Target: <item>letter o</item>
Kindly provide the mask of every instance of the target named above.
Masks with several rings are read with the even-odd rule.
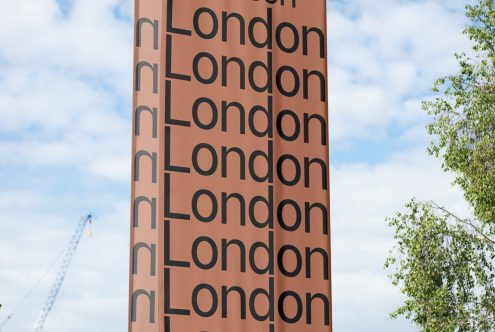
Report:
[[[278,177],[283,184],[289,186],[293,186],[297,184],[300,180],[301,174],[301,167],[296,157],[289,155],[286,154],[281,156],[277,163],[277,173]],[[283,173],[283,167],[282,167],[285,161],[287,161],[287,160],[291,161],[294,165],[295,169],[295,173],[293,179],[286,179],[285,175]]]
[[[195,31],[198,35],[199,36],[204,39],[211,39],[215,37],[217,35],[219,26],[218,19],[214,11],[209,8],[203,7],[201,7],[195,12],[194,17],[194,29]],[[208,33],[206,33],[202,31],[200,23],[199,23],[201,15],[206,13],[211,17],[212,23],[213,24],[212,31]]]
[[[192,210],[195,218],[201,222],[206,223],[213,221],[216,217],[218,212],[218,203],[215,196],[211,191],[204,189],[205,190],[200,190],[196,192],[193,196],[192,203]],[[211,213],[206,216],[201,215],[198,206],[198,202],[201,196],[207,196],[210,198],[212,205]]]
[[[208,53],[204,52],[200,52],[194,57],[193,64],[193,72],[196,79],[200,82],[204,84],[210,84],[214,83],[217,79],[218,75],[218,64],[214,56]],[[200,63],[202,59],[207,59],[210,63],[212,68],[212,72],[210,76],[211,77],[203,77],[200,72],[199,67]]]
[[[300,227],[302,220],[302,213],[297,202],[294,201],[289,199],[288,199],[281,201],[277,208],[277,216],[280,226],[285,230],[291,232],[295,231]],[[295,220],[294,225],[290,226],[286,224],[283,215],[284,208],[288,205],[290,205],[294,208],[295,212]]]
[[[293,97],[298,94],[300,87],[300,79],[298,74],[296,70],[293,68],[289,66],[283,66],[278,69],[276,76],[276,84],[279,91],[285,96],[289,97]],[[285,72],[289,72],[292,76],[294,80],[294,87],[290,90],[286,90],[284,86],[283,81],[282,79]]]
[[[299,40],[299,34],[297,29],[295,26],[288,22],[284,22],[277,26],[276,33],[276,41],[279,48],[283,51],[287,53],[294,53],[298,49],[300,41]],[[282,37],[282,31],[285,29],[283,28],[287,28],[291,31],[294,38],[293,45],[289,47],[287,47],[283,44]]]
[[[218,157],[215,149],[210,144],[202,143],[195,146],[192,153],[192,163],[195,171],[199,174],[205,176],[209,176],[215,173],[215,172],[218,167]],[[198,157],[201,150],[208,150],[211,156],[212,160],[210,168],[205,170],[200,167]]]
[[[215,243],[211,238],[204,236],[198,238],[193,242],[192,251],[192,258],[195,264],[200,268],[204,270],[209,270],[213,268],[216,264],[218,260],[218,251],[217,247]],[[212,256],[210,262],[206,263],[201,262],[198,256],[199,247],[202,243],[206,243],[211,247]]]
[[[210,317],[214,315],[217,310],[218,306],[218,296],[215,290],[211,285],[205,284],[200,284],[194,288],[192,295],[192,305],[195,311],[199,316],[204,317]],[[199,294],[202,290],[206,290],[210,293],[212,300],[212,304],[210,309],[204,312],[200,307],[198,302],[198,298]]]
[[[295,141],[299,136],[301,131],[301,127],[298,116],[293,111],[289,110],[282,110],[277,116],[277,131],[281,138],[282,137],[284,140],[289,141]],[[294,125],[294,132],[290,135],[286,134],[283,128],[283,118],[285,117],[287,116],[293,119]]]
[[[197,99],[194,103],[192,108],[192,112],[194,123],[200,128],[204,130],[210,130],[214,128],[218,120],[218,110],[216,105],[215,102],[208,98],[204,97]],[[207,104],[209,105],[212,112],[211,120],[209,123],[205,124],[200,120],[199,115],[199,109],[202,104]]]
[[[300,273],[302,269],[302,256],[298,249],[295,246],[291,245],[286,245],[282,247],[281,247],[279,251],[277,256],[277,260],[279,268],[283,275],[287,276],[288,277],[295,277],[300,274]],[[285,267],[285,265],[283,259],[286,252],[289,252],[287,251],[291,251],[295,254],[296,258],[296,266],[293,271],[288,271]]]
[[[297,322],[301,319],[303,310],[303,304],[301,299],[297,293],[293,291],[287,291],[283,293],[282,293],[278,301],[278,308],[280,317],[286,322],[292,324]],[[286,315],[284,308],[284,303],[286,299],[286,298],[291,297],[295,299],[297,304],[297,310],[295,315],[291,318]]]

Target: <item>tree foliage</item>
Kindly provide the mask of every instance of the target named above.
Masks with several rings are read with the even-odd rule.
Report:
[[[425,331],[495,331],[495,240],[486,236],[487,230],[482,228],[473,221],[461,219],[433,202],[420,202],[412,200],[407,206],[408,210],[389,220],[391,226],[395,228],[397,243],[394,254],[387,261],[386,266],[396,266],[396,271],[391,275],[394,285],[398,285],[407,297],[405,304],[392,313],[392,317],[403,315],[410,319]]]
[[[422,107],[433,118],[427,129],[434,139],[429,148],[429,153],[443,160],[443,170],[455,174],[455,184],[460,186],[468,203],[472,206],[474,215],[470,218],[461,218],[434,202],[420,202],[413,200],[406,205],[407,211],[387,220],[395,232],[396,244],[385,264],[387,268],[393,269],[391,276],[393,284],[399,287],[406,297],[404,304],[392,313],[392,317],[404,316],[412,320],[423,331],[495,331],[495,0],[478,0],[473,4],[466,6],[466,14],[472,23],[463,31],[474,44],[472,54],[455,54],[459,64],[459,73],[436,80],[433,90],[439,95],[436,99],[424,102]]]
[[[423,104],[424,109],[435,119],[428,127],[428,132],[438,138],[430,147],[430,153],[443,159],[444,170],[453,172],[457,175],[456,182],[464,190],[466,198],[475,210],[475,214],[482,222],[495,224],[495,4],[494,0],[480,0],[477,4],[467,6],[467,16],[472,20],[472,25],[468,26],[464,32],[474,43],[474,54],[472,58],[464,54],[456,54],[460,68],[459,74],[439,79],[434,86],[434,91],[444,93],[441,97]]]

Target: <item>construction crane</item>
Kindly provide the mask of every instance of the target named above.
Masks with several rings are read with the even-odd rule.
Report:
[[[87,225],[91,225],[94,217],[90,214],[80,220],[65,252],[64,257],[49,294],[46,300],[39,319],[36,325],[35,331],[39,332],[43,330],[47,318],[52,309],[67,273],[82,236]]]

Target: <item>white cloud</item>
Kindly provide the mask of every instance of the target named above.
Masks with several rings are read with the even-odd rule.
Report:
[[[108,208],[106,213],[100,216],[93,225],[94,233],[92,238],[83,237],[55,306],[46,324],[46,330],[79,332],[96,331],[125,331],[127,324],[127,293],[128,287],[127,278],[123,278],[128,272],[128,255],[129,237],[122,223],[128,219],[128,201],[121,201]],[[6,217],[2,217],[2,231],[0,237],[0,289],[2,308],[0,319],[0,324],[43,273],[60,251],[67,243],[75,228],[78,219],[68,220],[60,216],[36,214],[39,209],[30,207],[33,215],[25,215],[25,220],[22,213],[11,213]],[[60,263],[60,259],[52,270],[28,299],[19,309],[2,331],[32,331],[41,311]]]
[[[349,3],[329,2],[329,53],[330,63],[329,74],[331,121],[331,134],[335,144],[345,144],[345,140],[382,136],[387,127],[397,121],[406,121],[413,124],[421,120],[421,116],[411,117],[411,113],[406,113],[408,100],[422,96],[429,90],[434,79],[452,72],[457,64],[452,54],[468,48],[468,40],[460,34],[464,21],[463,13],[459,9],[461,2],[449,7],[442,1],[370,1],[366,0]]]
[[[48,67],[65,68],[74,73],[104,77],[105,81],[122,93],[129,94],[132,85],[128,79],[131,71],[132,51],[132,30],[127,22],[117,19],[113,14],[114,6],[120,2],[116,0],[103,0],[99,1],[83,0],[75,1],[69,17],[63,18],[55,0],[20,0],[16,1],[2,0],[0,4],[2,8],[0,19],[2,26],[0,33],[0,43],[3,45],[1,55],[4,59],[12,61],[14,69],[16,64],[45,71]],[[120,1],[122,8],[128,8],[126,2]]]
[[[129,177],[123,174],[129,170],[129,163],[121,164],[130,154],[130,113],[124,110],[130,109],[132,78],[132,29],[129,23],[116,18],[113,13],[114,6],[119,5],[124,12],[130,2],[109,0],[96,2],[83,0],[75,1],[67,17],[63,17],[54,0],[0,1],[0,44],[5,45],[0,51],[0,65],[2,69],[0,85],[0,130],[17,135],[18,139],[0,141],[0,153],[4,156],[2,163],[14,164],[27,163],[34,165],[70,165],[88,173],[121,182],[126,182]],[[110,169],[108,165],[117,166],[118,170]]]
[[[105,0],[99,1],[76,0],[67,15],[63,16],[55,0],[0,0],[0,156],[0,226],[0,302],[3,306],[0,312],[0,322],[6,317],[70,238],[77,222],[77,216],[91,206],[102,215],[94,226],[95,235],[91,240],[83,239],[54,310],[47,323],[47,331],[124,331],[127,326],[127,316],[129,221],[128,184],[130,177],[130,145],[131,139],[130,110],[132,79],[132,25],[128,20],[130,1]],[[2,331],[32,331],[54,277],[57,265]],[[119,6],[121,19],[114,16],[115,6]],[[108,180],[104,188],[100,180]]]
[[[331,180],[332,184],[331,200],[332,214],[332,226],[334,313],[336,331],[416,331],[403,321],[391,321],[387,319],[389,313],[399,306],[403,299],[387,278],[387,272],[382,269],[389,250],[393,248],[392,234],[384,218],[393,216],[397,212],[403,210],[404,204],[414,197],[420,200],[434,200],[460,214],[468,216],[470,212],[462,197],[460,190],[451,186],[452,176],[441,171],[440,163],[426,155],[423,147],[398,154],[385,162],[373,165],[365,164],[340,165],[332,168]]]
[[[26,291],[68,239],[75,225],[74,214],[83,213],[88,206],[94,206],[101,211],[93,240],[84,239],[47,327],[53,332],[80,331],[124,331],[127,325],[128,232],[129,222],[128,189],[130,161],[130,112],[132,44],[132,29],[128,19],[132,14],[132,3],[127,0],[75,0],[65,17],[54,0],[0,0],[0,169],[0,267],[0,301],[4,306],[0,313],[0,321]],[[397,141],[422,146],[390,157],[381,163],[337,164],[332,168],[332,191],[334,318],[336,331],[361,331],[380,332],[413,330],[407,322],[387,320],[387,313],[400,303],[401,297],[388,281],[381,267],[392,242],[383,217],[393,215],[412,195],[422,199],[434,199],[465,214],[466,210],[459,191],[450,189],[450,177],[442,173],[438,164],[424,155],[423,115],[419,110],[419,104],[434,78],[447,73],[454,68],[452,52],[466,47],[467,43],[459,33],[462,28],[461,1],[356,0],[351,2],[329,1],[331,130],[333,149],[349,146],[352,139],[363,138],[387,142],[387,128],[397,123],[406,128]],[[52,273],[4,331],[31,331],[51,282]],[[61,168],[70,175],[66,182],[55,173]],[[110,188],[100,188],[99,180],[106,180]],[[115,16],[116,7],[123,19]]]

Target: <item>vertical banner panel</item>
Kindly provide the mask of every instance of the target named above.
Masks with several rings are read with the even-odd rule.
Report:
[[[136,0],[135,73],[131,229],[131,242],[129,332],[215,331],[328,332],[332,331],[330,248],[326,32],[326,8],[324,0],[235,1],[225,0]]]
[[[160,150],[162,137],[158,135],[162,125],[161,92],[163,84],[162,61],[161,49],[163,48],[162,35],[163,10],[161,0],[135,1],[135,16],[133,104],[132,182],[131,189],[131,227],[129,314],[129,331],[147,331],[152,332],[165,331],[160,326],[162,315],[160,299],[163,290],[160,286],[162,277],[159,261],[161,247],[159,243],[162,217],[159,211],[162,198],[160,186],[162,168],[160,159],[163,154]]]

